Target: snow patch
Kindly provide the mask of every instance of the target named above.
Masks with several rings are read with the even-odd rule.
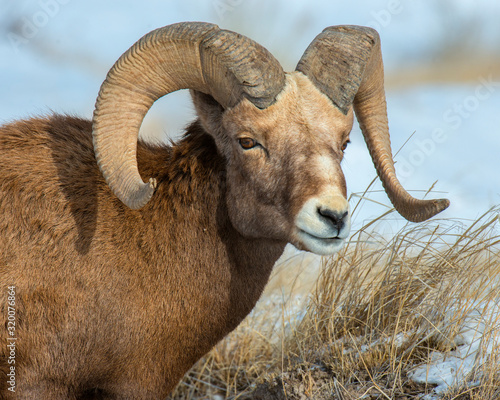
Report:
[[[434,384],[439,385],[432,391],[436,394],[441,394],[454,386],[467,382],[468,386],[478,386],[480,375],[473,376],[473,371],[478,371],[480,366],[485,363],[500,345],[500,298],[494,301],[476,304],[465,317],[456,335],[452,340],[456,346],[452,351],[446,352],[435,351],[431,353],[429,363],[416,367],[408,376],[416,382]],[[452,309],[447,316],[450,317],[458,311]],[[431,395],[426,400],[436,398]],[[454,323],[449,320],[448,324]]]

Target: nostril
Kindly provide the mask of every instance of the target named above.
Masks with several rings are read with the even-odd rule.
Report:
[[[323,217],[327,219],[332,222],[332,223],[337,229],[339,231],[344,227],[345,223],[345,219],[346,219],[348,215],[348,211],[339,211],[328,209],[324,209],[318,208],[318,213]]]

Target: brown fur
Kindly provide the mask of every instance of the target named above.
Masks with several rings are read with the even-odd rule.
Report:
[[[275,105],[263,111],[244,101],[232,110],[223,110],[212,100],[193,93],[200,120],[192,125],[183,139],[173,147],[138,144],[138,165],[143,178],[155,177],[159,185],[151,201],[140,210],[130,210],[113,195],[102,178],[93,154],[90,121],[60,115],[17,122],[0,128],[0,324],[0,399],[76,399],[89,397],[139,399],[161,399],[169,393],[187,370],[207,351],[240,323],[255,305],[286,242],[294,242],[292,228],[295,211],[326,184],[345,194],[345,183],[340,169],[341,147],[352,124],[352,115],[336,125],[337,112],[323,95],[307,86],[300,88],[300,82]],[[7,287],[14,285],[16,293],[16,396],[7,390],[8,355],[7,344]],[[257,136],[268,148],[242,151],[236,138],[245,132]],[[327,145],[334,171],[319,171],[313,159]]]
[[[93,387],[126,398],[160,398],[168,393],[191,365],[243,319],[258,299],[273,265],[283,248],[281,243],[243,239],[228,223],[223,197],[224,189],[223,170],[212,139],[196,124],[191,127],[187,136],[175,149],[139,146],[139,164],[144,174],[155,174],[160,184],[153,200],[142,210],[130,211],[110,193],[96,165],[92,151],[90,122],[68,117],[55,116],[50,118],[16,123],[3,128],[0,137],[2,179],[0,205],[2,212],[0,223],[3,238],[0,244],[0,284],[6,300],[7,286],[16,285],[17,330],[16,369],[18,398],[42,398],[41,389],[49,382],[60,383],[61,398],[78,398]],[[6,330],[0,336],[2,377],[0,381],[2,398],[7,398]],[[0,317],[5,321],[7,311],[3,299]]]

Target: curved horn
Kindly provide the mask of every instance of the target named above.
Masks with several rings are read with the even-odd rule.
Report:
[[[189,88],[212,95],[224,108],[233,107],[245,97],[259,108],[265,108],[272,104],[285,84],[284,73],[278,61],[264,48],[250,39],[233,32],[219,29],[217,25],[204,23],[191,22],[171,25],[151,32],[142,38],[123,54],[111,69],[101,87],[96,103],[93,120],[93,140],[97,162],[108,185],[118,198],[130,208],[137,209],[146,204],[153,194],[156,184],[154,178],[144,184],[137,167],[136,152],[138,134],[143,118],[157,99],[176,90]]]
[[[419,200],[412,197],[402,186],[396,177],[391,150],[387,116],[387,111],[384,87],[384,74],[379,35],[375,30],[366,27],[352,26],[333,26],[326,29],[316,37],[306,50],[296,69],[304,74],[346,115],[352,104],[376,169],[389,198],[396,209],[407,220],[415,222],[423,221],[446,209],[449,205],[448,199],[430,200]]]

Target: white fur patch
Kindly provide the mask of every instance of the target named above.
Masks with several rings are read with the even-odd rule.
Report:
[[[321,195],[307,200],[295,218],[295,226],[296,230],[295,235],[300,244],[311,252],[322,255],[332,254],[340,250],[349,234],[350,230],[350,211],[348,202],[337,190],[332,188],[332,190],[325,192]],[[347,216],[343,219],[341,229],[330,219],[321,214],[320,210],[333,212],[343,216],[347,211]]]

